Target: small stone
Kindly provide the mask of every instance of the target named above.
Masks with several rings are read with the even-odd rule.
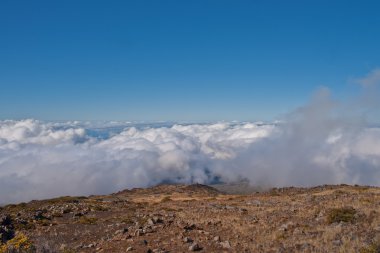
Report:
[[[11,217],[10,215],[2,215],[0,218],[0,226],[7,226],[11,225],[12,222]]]
[[[78,245],[74,248],[77,250],[80,249],[84,247],[83,243]]]
[[[161,223],[164,221],[162,219],[156,216],[152,218],[154,219],[153,220],[155,224],[157,223]]]
[[[189,246],[189,251],[198,251],[202,249],[195,241],[193,244]]]
[[[220,236],[216,236],[212,239],[215,240],[213,241],[220,242],[221,239]]]
[[[140,236],[144,234],[144,233],[143,229],[137,229],[134,234],[136,236]]]
[[[258,200],[254,200],[250,202],[248,202],[248,204],[253,205],[257,207],[261,206],[261,202]]]
[[[332,242],[334,246],[340,246],[342,244],[341,240],[335,240]]]
[[[311,248],[311,244],[307,243],[303,243],[301,246],[302,251],[303,250],[306,250],[310,248]]]
[[[196,228],[196,225],[194,224],[190,224],[192,225],[186,225],[182,228],[187,231],[188,231],[192,230]]]
[[[123,230],[116,230],[114,234],[115,235],[117,235],[123,233]]]
[[[231,245],[229,241],[225,241],[220,243],[222,247],[226,249],[230,249],[231,247]]]
[[[46,218],[43,216],[43,211],[39,210],[37,211],[36,212],[34,216],[34,219],[39,220]]]
[[[154,220],[150,218],[150,219],[147,220],[147,223],[150,225],[154,225],[155,224]]]
[[[288,223],[281,225],[282,226],[278,229],[281,231],[285,231],[284,232],[289,230],[290,228],[294,226],[293,222],[288,222]]]
[[[190,243],[194,241],[190,238],[188,237],[186,237],[182,240],[186,243]]]

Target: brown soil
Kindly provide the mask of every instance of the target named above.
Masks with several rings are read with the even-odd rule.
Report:
[[[74,197],[66,197],[7,206],[0,208],[0,217],[11,216],[11,225],[2,224],[4,228],[14,230],[14,236],[22,234],[29,238],[37,252],[110,252],[141,252],[188,252],[195,249],[201,252],[380,252],[380,188],[342,185],[338,186],[323,186],[311,188],[287,188],[275,189],[265,192],[242,195],[231,195],[222,193],[211,187],[202,185],[162,185],[151,188],[127,190],[106,196]],[[6,248],[8,238],[3,243],[2,250]]]

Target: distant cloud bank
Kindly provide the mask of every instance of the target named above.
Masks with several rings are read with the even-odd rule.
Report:
[[[230,182],[246,177],[253,184],[265,186],[282,186],[289,185],[306,186],[329,183],[343,183],[380,185],[380,129],[344,124],[334,119],[318,118],[326,112],[315,110],[312,105],[297,114],[291,122],[278,124],[232,123],[177,125],[166,127],[149,127],[137,128],[129,125],[123,130],[106,138],[99,138],[89,135],[91,128],[81,128],[70,123],[64,124],[44,123],[36,120],[0,121],[0,203],[18,202],[64,195],[104,194],[132,187],[144,187],[163,182],[192,183],[208,183],[217,181]]]
[[[367,113],[378,115],[380,98],[379,93],[380,72],[377,68],[365,77],[356,81],[362,89],[361,94],[349,101],[344,102],[332,100],[328,89],[322,88],[314,96],[308,104],[288,114],[279,124],[244,123],[182,124],[134,124],[130,122],[107,122],[99,123],[77,122],[43,122],[31,119],[17,121],[13,120],[0,121],[0,203],[10,203],[66,195],[106,194],[126,188],[151,186],[162,182],[183,183],[195,183],[230,182],[246,178],[254,185],[270,187],[287,186],[310,186],[322,184],[337,184],[342,183],[372,185],[380,186],[380,128],[369,125],[365,120]]]
[[[93,129],[88,124],[85,129],[78,123],[46,123],[30,119],[18,121],[9,120],[0,122],[0,203],[13,202],[64,195],[75,195],[108,193],[130,187],[139,187],[148,186],[162,182],[176,182],[187,183],[194,182],[207,183],[219,178],[234,179],[239,173],[231,173],[226,169],[226,176],[219,162],[234,159],[240,151],[245,149],[253,143],[269,135],[274,129],[274,125],[266,125],[260,126],[252,123],[240,124],[231,124],[225,123],[198,125],[173,125],[169,127],[150,127],[146,125],[140,129],[133,126],[128,126],[123,130],[106,138],[97,138],[89,134]],[[110,131],[111,127],[107,124],[101,131]]]

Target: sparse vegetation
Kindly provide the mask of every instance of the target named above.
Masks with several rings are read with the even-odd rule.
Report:
[[[27,204],[23,202],[22,203],[16,204],[12,204],[4,206],[3,209],[6,210],[11,213],[16,213],[22,210],[25,210],[27,207]],[[30,209],[32,208],[27,208],[29,209]]]
[[[60,212],[53,212],[52,215],[52,217],[57,217],[55,218],[63,217],[63,214]]]
[[[49,220],[43,219],[44,220],[39,220],[37,223],[42,226],[49,226],[51,224]]]
[[[280,195],[277,190],[278,189],[272,189],[269,193],[270,196],[280,196]]]
[[[175,212],[178,210],[173,208],[167,207],[162,207],[162,210],[164,210],[168,212]]]
[[[172,201],[172,199],[168,196],[166,196],[162,198],[160,202],[162,203]]]
[[[191,202],[196,201],[196,199],[183,199],[182,202]]]
[[[91,217],[83,216],[79,218],[78,223],[83,224],[96,224],[96,223],[98,219],[94,217]]]
[[[65,203],[78,203],[82,200],[84,200],[88,198],[84,196],[70,197],[72,196],[64,196],[62,197],[47,200],[49,204]]]
[[[30,252],[91,252],[119,252],[120,247],[124,251],[131,246],[134,252],[146,252],[148,247],[159,252],[161,246],[172,252],[187,252],[196,241],[202,252],[221,252],[226,249],[230,252],[277,252],[281,247],[287,252],[325,252],[380,253],[379,244],[370,242],[377,242],[378,225],[380,221],[378,213],[378,204],[380,200],[380,188],[373,187],[368,190],[359,192],[357,187],[345,186],[325,186],[310,188],[279,188],[274,190],[253,195],[233,195],[223,194],[215,195],[214,191],[207,192],[208,188],[198,186],[194,187],[186,187],[179,185],[162,186],[123,192],[101,197],[95,196],[84,199],[65,197],[43,201],[34,201],[17,205],[12,205],[0,210],[0,234],[3,238],[2,253],[19,253],[28,251],[16,249],[31,244]]]
[[[62,253],[75,253],[77,252],[73,249],[72,249],[67,248],[63,249]]]
[[[148,219],[148,217],[137,217],[136,220],[137,223],[141,225],[146,223]]]
[[[108,207],[101,205],[94,205],[90,207],[95,211],[108,211],[109,209]]]
[[[120,221],[121,223],[132,224],[134,223],[134,220],[130,217],[124,217],[126,218],[122,218]]]
[[[19,222],[14,224],[14,228],[17,230],[30,230],[35,229],[35,224],[34,224],[30,222]]]
[[[63,214],[72,212],[73,211],[71,207],[65,207],[62,211]]]
[[[342,222],[354,222],[355,218],[356,211],[354,208],[350,207],[345,207],[341,208],[336,208],[329,210],[327,218],[327,223],[329,224],[337,222],[337,223]]]
[[[8,241],[4,244],[0,246],[0,253],[30,253],[35,252],[35,248],[33,244],[29,238],[25,235],[22,233],[18,233],[14,238]]]
[[[370,245],[366,247],[361,248],[359,252],[360,253],[380,253],[380,242],[375,242]]]

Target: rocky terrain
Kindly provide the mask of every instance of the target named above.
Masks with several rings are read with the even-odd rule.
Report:
[[[224,193],[211,187],[202,185],[162,185],[151,188],[127,190],[106,196],[66,197],[5,206],[0,209],[0,252],[142,252],[189,252],[193,251],[206,252],[352,252],[371,253],[380,252],[380,188],[342,185],[336,186],[322,186],[311,188],[283,188],[241,195]]]

